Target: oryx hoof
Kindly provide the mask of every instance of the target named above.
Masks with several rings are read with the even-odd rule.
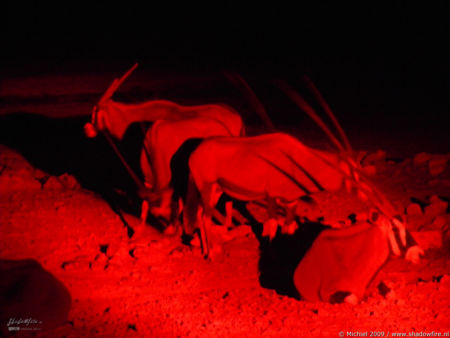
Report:
[[[194,236],[190,241],[190,246],[195,247],[201,247],[201,241],[199,237],[198,236]]]
[[[354,294],[353,293],[349,295],[350,296],[345,297],[344,302],[352,305],[357,305],[359,300],[358,301],[358,297]]]
[[[276,219],[270,219],[265,222],[264,221],[263,228],[262,237],[264,237],[268,236],[271,241],[275,236],[277,232],[279,224],[278,223]]]
[[[298,227],[297,222],[294,221],[288,225],[282,226],[282,233],[285,234],[292,235],[297,231]]]

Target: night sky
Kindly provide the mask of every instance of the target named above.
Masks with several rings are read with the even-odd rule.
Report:
[[[120,70],[138,60],[142,66],[161,67],[167,69],[190,69],[212,71],[231,68],[241,72],[252,71],[270,77],[285,74],[307,72],[321,83],[322,89],[333,88],[333,92],[338,97],[347,86],[369,106],[380,97],[393,104],[391,110],[405,115],[414,110],[416,115],[432,112],[433,117],[448,122],[448,24],[447,8],[408,2],[394,2],[386,4],[343,5],[339,3],[324,5],[307,3],[294,6],[275,2],[252,5],[211,2],[207,5],[148,1],[146,7],[129,2],[96,1],[88,5],[77,2],[61,2],[57,5],[42,4],[40,0],[24,3],[17,1],[7,1],[2,4],[3,30],[2,67],[19,68],[23,65],[72,62],[80,65],[97,64],[121,64]],[[356,86],[364,89],[355,91]]]
[[[61,2],[57,5],[43,4],[39,1],[22,2],[10,1],[6,5],[7,39],[10,46],[17,48],[13,52],[27,51],[42,55],[66,52],[69,47],[74,55],[90,52],[99,55],[112,54],[123,55],[132,53],[157,57],[189,58],[201,60],[210,59],[239,62],[267,61],[278,62],[285,60],[304,59],[309,57],[349,59],[354,62],[372,61],[379,59],[410,63],[433,60],[438,61],[448,35],[446,22],[441,9],[411,4],[380,6],[311,5],[285,6],[281,4],[235,5],[228,5],[212,2],[207,6],[174,3],[149,1],[146,7],[127,2],[96,1],[89,5]]]

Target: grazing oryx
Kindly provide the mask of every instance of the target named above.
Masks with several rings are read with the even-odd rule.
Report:
[[[167,220],[174,222],[177,215],[178,201],[176,196],[174,201],[172,198],[173,191],[171,162],[174,156],[185,142],[194,139],[202,139],[214,136],[233,136],[233,134],[227,126],[217,119],[205,117],[195,117],[175,121],[159,120],[154,123],[147,133],[144,142],[144,149],[141,153],[141,168],[144,175],[145,185],[152,189],[152,202],[159,198],[159,205],[152,204],[150,208],[152,215],[157,216],[161,216]],[[148,200],[144,200],[142,207],[141,221],[144,223],[146,219],[149,206]],[[186,181],[188,176],[186,172]],[[183,193],[177,191],[178,194]]]
[[[211,212],[214,206],[213,192],[218,188],[234,198],[244,201],[267,200],[269,205],[276,205],[278,200],[284,203],[296,202],[302,196],[322,190],[335,191],[344,186],[348,189],[355,188],[361,198],[369,201],[398,228],[402,244],[406,245],[405,227],[395,216],[395,210],[391,204],[362,174],[357,164],[351,157],[352,152],[344,133],[339,126],[346,148],[339,142],[305,101],[301,97],[301,102],[288,86],[282,86],[289,96],[315,119],[341,151],[339,154],[309,148],[292,136],[281,133],[270,134],[253,137],[218,137],[204,140],[192,154],[189,160],[190,180],[184,214],[185,230],[192,232],[199,227],[204,256],[209,256],[215,252],[211,237]],[[269,220],[265,222],[263,234],[274,235],[278,225],[273,209],[269,207]],[[391,230],[388,234],[393,252],[399,256],[400,250]],[[323,99],[319,97],[318,92],[314,92],[319,101],[324,105]],[[331,111],[326,105],[325,109],[331,115]],[[287,220],[284,225],[290,225]]]

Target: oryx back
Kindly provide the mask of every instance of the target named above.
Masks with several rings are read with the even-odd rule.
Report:
[[[275,133],[252,137],[221,137],[205,140],[191,156],[189,165],[193,177],[200,190],[202,185],[217,183],[227,193],[233,197],[242,200],[252,200],[264,198],[268,196],[280,198],[288,201],[313,192],[330,188],[335,189],[339,187],[342,181],[342,176],[331,164],[339,165],[337,156],[321,152],[321,156],[315,153],[316,151],[306,146],[292,136],[281,133]],[[328,177],[333,176],[332,183]]]
[[[170,162],[173,156],[178,150],[187,140],[197,138],[206,138],[214,136],[231,136],[229,128],[220,121],[216,119],[207,117],[194,117],[175,121],[165,120],[157,120],[147,133],[144,142],[144,148],[141,153],[141,166],[145,179],[150,178],[154,176],[154,188],[156,191],[164,189],[169,186],[171,179],[171,175]],[[145,149],[147,149],[151,158],[149,162],[148,156]]]
[[[154,122],[158,120],[169,120],[174,121],[188,118],[201,117],[205,117],[214,118],[223,123],[229,130],[230,134],[235,135],[239,135],[243,134],[244,127],[242,119],[238,113],[230,107],[220,104],[213,104],[190,106],[182,106],[174,102],[163,100],[155,100],[134,104],[127,104],[109,100],[99,104],[94,114],[92,123],[97,130],[108,130],[112,135],[118,139],[122,139],[125,132],[132,123],[139,122]]]

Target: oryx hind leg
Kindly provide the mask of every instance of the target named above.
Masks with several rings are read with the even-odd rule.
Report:
[[[149,207],[149,203],[147,200],[143,200],[142,203],[141,208],[140,221],[140,225],[143,226],[147,223],[146,222],[148,215]]]
[[[277,206],[276,199],[268,196],[266,198],[268,219],[263,223],[263,227],[262,236],[264,237],[268,236],[271,241],[275,236],[276,236],[280,222],[277,218]]]
[[[203,208],[203,212],[198,214],[199,223],[203,253],[206,258],[212,259],[218,254],[222,251],[221,246],[217,241],[217,238],[213,238],[212,229],[212,216],[216,203],[218,199],[217,192],[215,185],[206,183],[201,186],[200,192]]]
[[[198,216],[198,212],[200,204],[200,195],[194,182],[191,175],[188,180],[188,185],[185,200],[183,214],[183,229],[184,235],[193,236],[196,229],[196,225]]]

